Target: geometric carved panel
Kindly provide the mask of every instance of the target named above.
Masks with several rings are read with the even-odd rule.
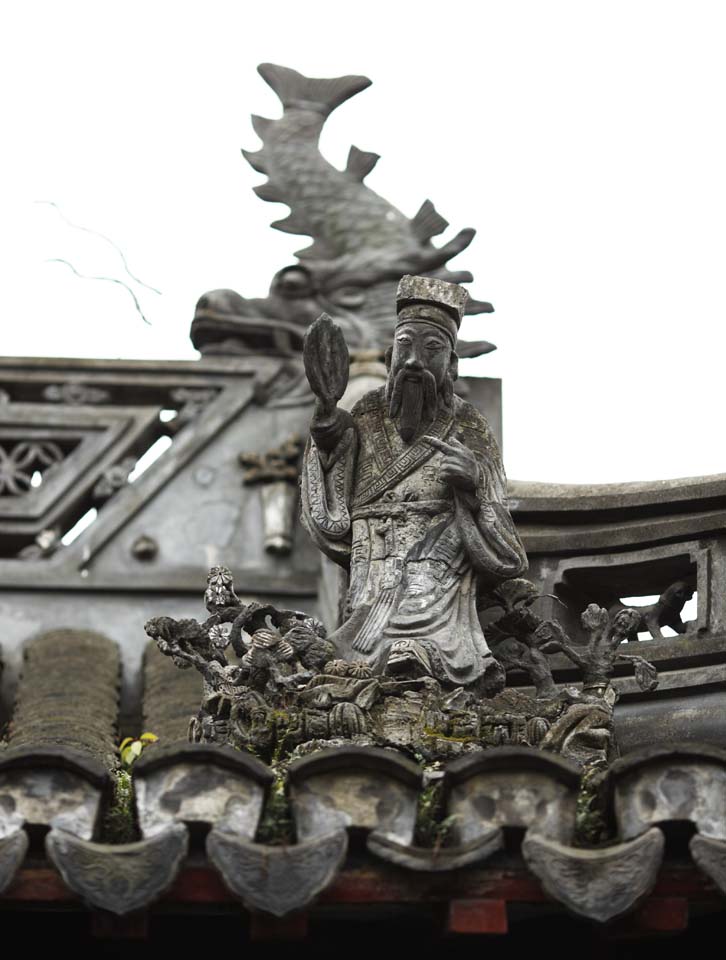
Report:
[[[122,407],[104,406],[91,409],[43,404],[8,403],[0,405],[0,555],[12,556],[45,528],[70,526],[80,513],[88,508],[91,492],[102,473],[130,450],[140,449],[153,440],[158,429],[159,407]]]
[[[277,445],[290,433],[289,420],[298,417],[297,430],[307,424],[309,398],[300,397],[285,411],[267,406],[269,390],[279,380],[282,358],[224,358],[196,361],[108,361],[17,358],[0,359],[0,448],[6,452],[5,474],[13,478],[11,493],[0,493],[0,580],[6,589],[12,585],[42,589],[97,590],[183,588],[203,582],[211,553],[225,553],[226,561],[242,567],[249,587],[307,596],[318,573],[304,538],[292,558],[274,563],[257,534],[260,493],[242,488],[238,453]]]
[[[23,496],[31,492],[33,488],[48,480],[50,469],[65,459],[76,444],[72,442],[63,444],[46,439],[25,440],[19,441],[16,437],[8,436],[0,429],[0,496]]]

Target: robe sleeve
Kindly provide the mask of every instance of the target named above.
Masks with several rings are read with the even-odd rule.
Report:
[[[483,419],[483,429],[477,431],[476,443],[469,444],[477,459],[479,471],[475,496],[455,492],[457,522],[469,557],[483,585],[492,586],[506,579],[520,576],[527,570],[528,564],[525,550],[515,526],[507,505],[506,477],[497,443]]]
[[[334,447],[328,453],[319,448],[311,435],[304,454],[301,484],[302,524],[320,550],[341,566],[349,567],[351,544],[351,529],[350,506],[354,474],[358,449],[357,428],[351,419]]]

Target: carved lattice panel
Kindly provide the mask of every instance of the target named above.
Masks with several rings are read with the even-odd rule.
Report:
[[[73,442],[62,444],[49,439],[21,440],[12,436],[4,436],[0,432],[0,496],[22,497],[32,493],[33,488],[45,482],[52,468],[61,463],[77,444]]]

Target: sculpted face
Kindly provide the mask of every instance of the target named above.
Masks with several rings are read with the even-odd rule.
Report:
[[[432,374],[438,390],[442,388],[446,374],[449,370],[452,350],[449,337],[430,323],[411,321],[397,328],[394,337],[394,342],[391,360],[391,372],[394,376],[401,370],[405,370],[407,379],[422,380],[422,373],[425,369]]]
[[[394,337],[394,343],[388,358],[389,373],[387,385],[387,394],[390,416],[396,420],[399,433],[405,442],[411,442],[422,423],[430,423],[436,415],[440,401],[448,405],[453,397],[453,382],[456,376],[457,358],[447,334],[432,323],[414,318],[397,327]]]

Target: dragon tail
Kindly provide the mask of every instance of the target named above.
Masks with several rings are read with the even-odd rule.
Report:
[[[316,112],[324,119],[337,107],[372,83],[368,78],[354,75],[331,79],[308,78],[293,69],[268,63],[258,65],[258,72],[277,95],[286,110],[296,108]],[[253,129],[263,142],[262,149],[255,151],[242,150],[243,156],[256,171],[271,177],[267,182],[254,188],[254,192],[263,200],[284,203],[292,207],[285,184],[275,177],[269,169],[271,156],[267,142],[272,128],[285,121],[252,116]],[[376,163],[377,155],[361,151],[354,147],[350,152],[346,174],[361,183]],[[304,213],[293,210],[289,216],[272,224],[274,228],[291,234],[309,234],[311,228]],[[321,239],[317,238],[311,247],[305,251],[305,257],[329,259],[335,252],[328,249]]]
[[[268,63],[264,63],[258,66],[258,72],[277,95],[285,108],[303,107],[317,112],[325,117],[347,100],[368,87],[372,83],[367,77],[352,75],[331,79],[322,79],[308,78],[293,69]]]

